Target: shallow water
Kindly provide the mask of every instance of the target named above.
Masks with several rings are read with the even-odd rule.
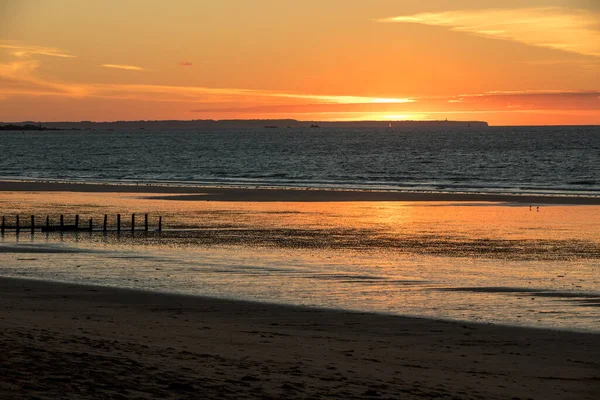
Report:
[[[71,244],[36,245],[34,253],[19,253],[3,252],[0,275],[201,295],[240,299],[459,320],[600,332],[600,296],[598,272],[600,262],[566,262],[504,261],[391,253],[387,251],[371,252],[231,247],[216,247],[187,249],[152,246],[141,249],[137,246]],[[1,248],[11,239],[7,237]],[[59,252],[56,248],[73,252]]]
[[[165,216],[165,232],[107,233],[22,234],[6,233],[0,244],[0,275],[135,288],[242,299],[469,321],[600,332],[600,206],[542,206],[538,212],[536,206],[483,203],[460,204],[444,203],[363,202],[359,203],[256,203],[190,202],[144,199],[129,195],[90,193],[3,193],[0,197],[3,209],[10,214],[52,211],[79,211],[85,218],[125,210]]]

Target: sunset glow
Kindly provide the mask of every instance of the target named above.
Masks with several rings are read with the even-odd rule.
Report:
[[[85,2],[70,0],[44,1],[22,0],[0,4],[0,122],[39,121],[201,119],[269,119],[292,118],[302,120],[424,119],[484,120],[496,125],[600,124],[600,8],[592,1],[512,1],[499,7],[497,2],[460,0],[449,4],[438,1],[419,2],[380,0],[366,2],[324,1],[281,2],[232,0],[221,2],[180,1],[170,7],[159,1]]]

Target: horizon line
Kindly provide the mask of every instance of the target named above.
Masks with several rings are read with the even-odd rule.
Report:
[[[32,120],[12,121],[0,121],[1,125],[18,124],[58,124],[63,123],[68,124],[87,123],[100,124],[123,123],[137,123],[182,122],[259,122],[282,121],[288,121],[302,123],[366,123],[364,122],[374,123],[379,122],[385,124],[419,122],[439,122],[462,123],[484,123],[491,127],[559,127],[563,126],[600,127],[600,124],[505,124],[495,125],[483,120],[429,120],[425,119],[421,120],[380,120],[372,119],[350,120],[302,120],[291,118],[282,118],[276,119],[272,118],[264,119],[257,118],[253,119],[212,119],[166,119],[146,120],[142,119],[138,120],[74,120],[52,121],[36,121]]]

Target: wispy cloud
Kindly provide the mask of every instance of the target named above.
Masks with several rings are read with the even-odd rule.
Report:
[[[404,98],[391,98],[360,96],[312,94],[236,88],[216,88],[192,86],[180,86],[137,84],[100,84],[96,83],[76,84],[48,80],[37,76],[36,71],[40,65],[39,61],[32,59],[28,59],[4,64],[0,64],[0,79],[8,80],[11,85],[0,83],[0,88],[5,94],[20,95],[34,95],[81,96],[116,99],[134,99],[144,101],[151,101],[201,103],[210,103],[215,104],[231,102],[239,103],[280,104],[285,101],[294,100],[298,104],[314,103],[323,104],[398,104],[414,102],[414,99]],[[139,67],[107,64],[102,66],[112,68],[120,68],[138,70]]]
[[[448,27],[453,30],[491,38],[509,40],[524,43],[530,45],[592,56],[600,56],[600,13],[590,11],[578,10],[556,7],[547,7],[543,8],[465,10],[441,12],[437,13],[424,13],[381,19],[380,22],[412,23]]]
[[[98,95],[119,96],[146,96],[151,95],[150,99],[158,101],[207,102],[221,102],[249,100],[265,103],[278,103],[282,100],[293,99],[304,104],[308,102],[314,102],[322,104],[399,104],[413,102],[417,100],[406,98],[388,98],[357,96],[333,95],[323,95],[299,93],[290,93],[274,91],[237,88],[215,88],[187,86],[175,86],[132,84],[121,84],[117,85],[105,84],[94,84],[90,86]]]
[[[591,95],[594,96],[600,94],[600,92],[595,90],[577,90],[555,89],[546,89],[542,90],[536,89],[530,90],[504,90],[488,91],[484,93],[480,94],[467,94],[462,96],[467,97],[477,97],[495,95],[499,96],[506,95],[558,95],[562,96],[569,95],[587,96]]]
[[[385,98],[375,97],[353,96],[343,96],[321,95],[300,94],[286,93],[272,93],[273,96],[278,97],[313,100],[325,103],[344,104],[395,104],[416,102],[416,100],[408,98]]]
[[[186,61],[182,61],[177,65],[181,66],[186,67],[192,66],[193,64],[192,62]]]
[[[116,64],[103,64],[100,66],[107,68],[120,69],[125,70],[140,71],[144,71],[144,68],[137,66],[128,65]]]
[[[234,104],[220,107],[216,104],[209,104],[205,107],[189,110],[193,112],[209,115],[219,114],[256,115],[268,114],[289,115],[301,113],[307,113],[311,114],[319,112],[328,113],[340,112],[345,113],[398,113],[415,112],[419,113],[428,112],[435,113],[488,112],[492,109],[506,112],[517,109],[530,110],[579,110],[600,111],[600,91],[573,91],[548,90],[544,91],[521,91],[491,92],[451,97],[423,97],[414,102],[402,103],[309,103],[270,104],[255,106],[242,106]]]
[[[0,63],[0,91],[6,96],[12,95],[31,96],[57,96],[80,97],[89,94],[89,88],[84,84],[74,84],[47,80],[36,76],[35,72],[41,65],[40,61],[32,58],[26,58],[26,59],[4,63]]]
[[[24,44],[15,42],[0,41],[0,49],[7,51],[10,55],[14,57],[12,61],[0,63],[0,91],[5,99],[11,96],[17,95],[24,96],[55,96],[80,97],[86,95],[88,92],[85,84],[75,84],[67,83],[57,80],[48,80],[38,76],[36,72],[42,64],[41,58],[36,56],[46,56],[64,58],[73,58],[77,57],[64,50],[55,48]]]
[[[38,68],[40,64],[38,61],[32,60],[22,60],[6,63],[0,64],[0,77],[7,79],[20,80],[24,80],[30,78],[34,70]]]
[[[253,118],[268,115],[282,117],[294,115],[322,113],[329,118],[336,113],[363,113],[382,113],[386,115],[433,114],[490,112],[495,109],[499,112],[549,110],[570,110],[569,112],[586,112],[590,115],[600,112],[600,91],[540,90],[497,91],[493,92],[465,94],[443,97],[422,97],[418,98],[363,96],[303,93],[235,88],[216,88],[193,86],[174,86],[166,85],[87,83],[78,84],[46,78],[39,73],[41,61],[34,58],[24,58],[0,64],[0,92],[4,101],[11,96],[26,98],[52,97],[58,99],[134,101],[144,103],[172,103],[176,109],[179,103],[186,113],[191,111],[211,119],[215,115],[230,117],[245,115]]]
[[[21,58],[30,56],[35,55],[41,55],[54,57],[67,58],[75,58],[76,56],[68,53],[66,51],[54,48],[30,45],[25,45],[12,43],[0,42],[0,49],[4,49],[9,52],[13,56]]]

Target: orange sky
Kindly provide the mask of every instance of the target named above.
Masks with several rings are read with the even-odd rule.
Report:
[[[231,0],[209,1],[183,0],[167,2],[154,0],[100,1],[61,0],[0,0],[0,121],[33,121],[174,119],[291,118],[303,120],[404,119],[432,119],[485,120],[495,125],[546,124],[600,124],[600,4],[595,0],[516,1],[458,0],[453,1],[351,0]]]

